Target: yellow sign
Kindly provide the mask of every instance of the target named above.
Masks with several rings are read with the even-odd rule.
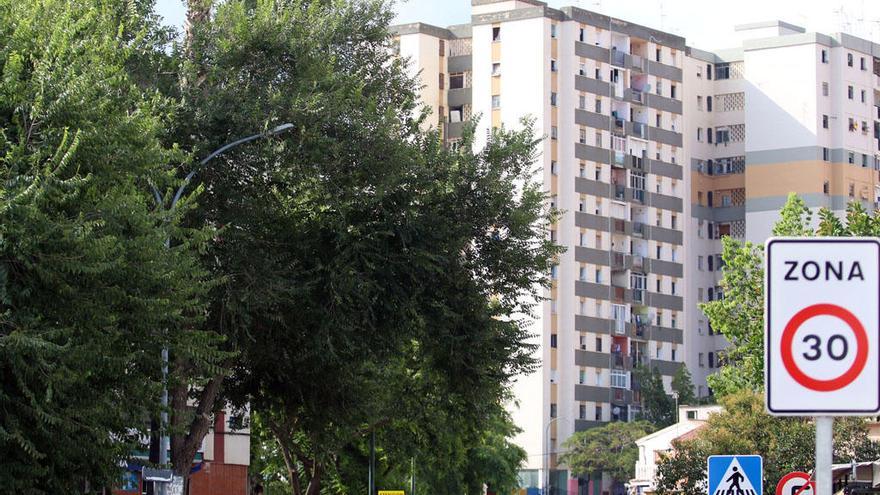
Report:
[[[405,491],[401,490],[379,490],[377,495],[405,495]]]

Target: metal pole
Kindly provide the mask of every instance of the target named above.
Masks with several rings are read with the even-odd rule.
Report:
[[[162,364],[163,388],[161,402],[162,406],[160,432],[159,464],[163,466],[168,463],[168,450],[170,446],[170,438],[168,434],[168,388],[167,383],[169,352],[167,347],[163,347],[161,352]],[[292,123],[285,123],[274,128],[265,133],[257,134],[232,142],[219,148],[200,161],[199,167],[206,165],[209,161],[224,152],[241,144],[261,138],[272,137],[295,127]],[[168,208],[169,212],[175,208],[186,187],[194,177],[198,169],[194,169],[185,177],[184,182],[177,190]],[[151,182],[152,191],[159,207],[164,207],[164,198]],[[157,483],[159,495],[165,495],[167,483]],[[165,241],[165,248],[170,248],[170,238]]]
[[[415,495],[415,470],[414,457],[412,457],[411,460],[411,494],[409,495]]]
[[[371,434],[369,446],[370,448],[369,462],[368,477],[368,488],[369,492],[368,495],[375,495],[375,430]]]
[[[815,453],[816,465],[815,471],[816,489],[815,495],[832,495],[832,463],[833,441],[833,417],[827,416],[815,417],[816,439]]]

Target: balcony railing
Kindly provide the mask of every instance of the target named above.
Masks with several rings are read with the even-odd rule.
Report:
[[[620,234],[626,233],[626,224],[625,220],[619,219],[613,219],[613,228],[615,233],[622,233]]]
[[[644,289],[632,289],[632,301],[636,303],[644,303]]]
[[[647,139],[647,125],[643,123],[637,122],[632,122],[632,131],[633,135],[643,139]]]
[[[613,159],[614,165],[617,165],[624,166],[624,165],[626,161],[626,156],[624,152],[618,151],[614,151],[613,155]]]
[[[632,168],[636,170],[642,170],[643,168],[643,158],[634,155],[630,155],[630,163]]]
[[[625,266],[625,254],[617,252],[611,252],[611,265],[612,269],[623,269]]]
[[[615,199],[623,201],[624,199],[625,201],[625,187],[621,185],[615,185],[614,195]]]
[[[645,191],[640,189],[633,189],[633,200],[642,203],[644,203],[645,193]]]
[[[633,235],[643,236],[644,234],[644,224],[640,222],[634,222],[633,225],[632,231]]]
[[[626,57],[626,53],[622,51],[616,49],[612,49],[611,51],[612,57],[611,57],[613,65],[624,66]]]
[[[637,267],[639,268],[643,267],[643,261],[644,259],[642,255],[633,255],[632,258],[632,263],[633,267]]]

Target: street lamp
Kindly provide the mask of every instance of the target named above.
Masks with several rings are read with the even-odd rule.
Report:
[[[174,195],[169,206],[166,211],[171,211],[175,208],[185,189],[195,176],[197,171],[214,158],[223,153],[242,144],[259,139],[273,137],[295,127],[292,123],[286,123],[277,126],[266,132],[252,135],[229,143],[215,150],[199,162],[198,166],[188,173],[183,182]],[[170,438],[167,433],[168,417],[168,395],[167,380],[169,355],[167,346],[163,346],[161,354],[162,363],[163,388],[161,401],[162,407],[160,428],[162,433],[160,440],[159,453],[159,465],[165,465],[168,461],[168,450],[170,442]],[[164,207],[165,198],[151,182],[152,191],[158,207]],[[159,488],[160,495],[164,495],[166,484],[162,483]],[[170,248],[170,236],[165,242],[166,248]]]

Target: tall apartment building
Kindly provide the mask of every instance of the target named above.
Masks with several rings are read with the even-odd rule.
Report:
[[[523,431],[516,440],[529,454],[522,476],[523,487],[543,487],[548,481],[555,490],[595,494],[623,490],[606,479],[583,484],[555,462],[562,442],[574,432],[612,421],[628,421],[639,415],[640,389],[631,372],[639,364],[659,370],[669,393],[673,376],[683,363],[690,369],[698,397],[710,395],[706,378],[720,367],[726,340],[712,328],[697,304],[721,298],[721,237],[764,243],[789,192],[798,192],[811,208],[826,206],[841,214],[849,201],[858,200],[873,208],[880,197],[878,170],[880,143],[880,46],[845,34],[826,36],[778,21],[738,26],[740,47],[710,52],[686,46],[682,37],[573,7],[553,9],[536,0],[472,0],[472,23],[444,28],[418,23],[395,27],[401,55],[412,59],[411,69],[423,81],[422,101],[434,111],[427,125],[440,127],[447,142],[459,140],[464,120],[480,114],[475,146],[481,146],[490,127],[518,127],[521,117],[534,117],[536,133],[545,136],[538,162],[553,203],[565,212],[550,234],[567,249],[553,273],[553,286],[535,324],[541,370],[515,383],[518,405],[511,414]]]
[[[880,200],[880,154],[880,45],[845,34],[831,36],[805,32],[804,28],[777,21],[736,26],[739,47],[712,52],[689,48],[684,67],[686,148],[690,163],[689,214],[685,231],[688,260],[684,269],[688,288],[685,341],[686,359],[699,395],[707,394],[706,377],[720,366],[719,353],[728,343],[711,328],[705,315],[694,305],[723,297],[719,282],[721,278],[721,236],[761,243],[769,236],[789,193],[796,192],[813,211],[825,206],[842,217],[848,203],[856,200],[872,211]]]
[[[633,366],[643,364],[658,368],[667,387],[683,362],[684,296],[683,267],[685,160],[682,131],[684,38],[572,7],[555,10],[536,0],[472,0],[472,24],[445,29],[419,24],[396,27],[401,55],[411,57],[423,83],[422,100],[437,110],[436,117],[449,141],[460,137],[462,120],[481,114],[476,136],[484,140],[490,127],[518,127],[522,117],[534,116],[536,133],[548,136],[541,144],[543,179],[555,205],[566,212],[552,230],[552,236],[568,249],[553,272],[554,281],[535,331],[540,334],[540,371],[516,384],[519,405],[512,413],[523,432],[517,440],[529,453],[525,484],[538,486],[539,470],[556,469],[556,454],[562,441],[573,433],[608,421],[629,420],[639,414],[639,386],[632,377]],[[555,471],[554,486],[571,487],[565,471]]]

